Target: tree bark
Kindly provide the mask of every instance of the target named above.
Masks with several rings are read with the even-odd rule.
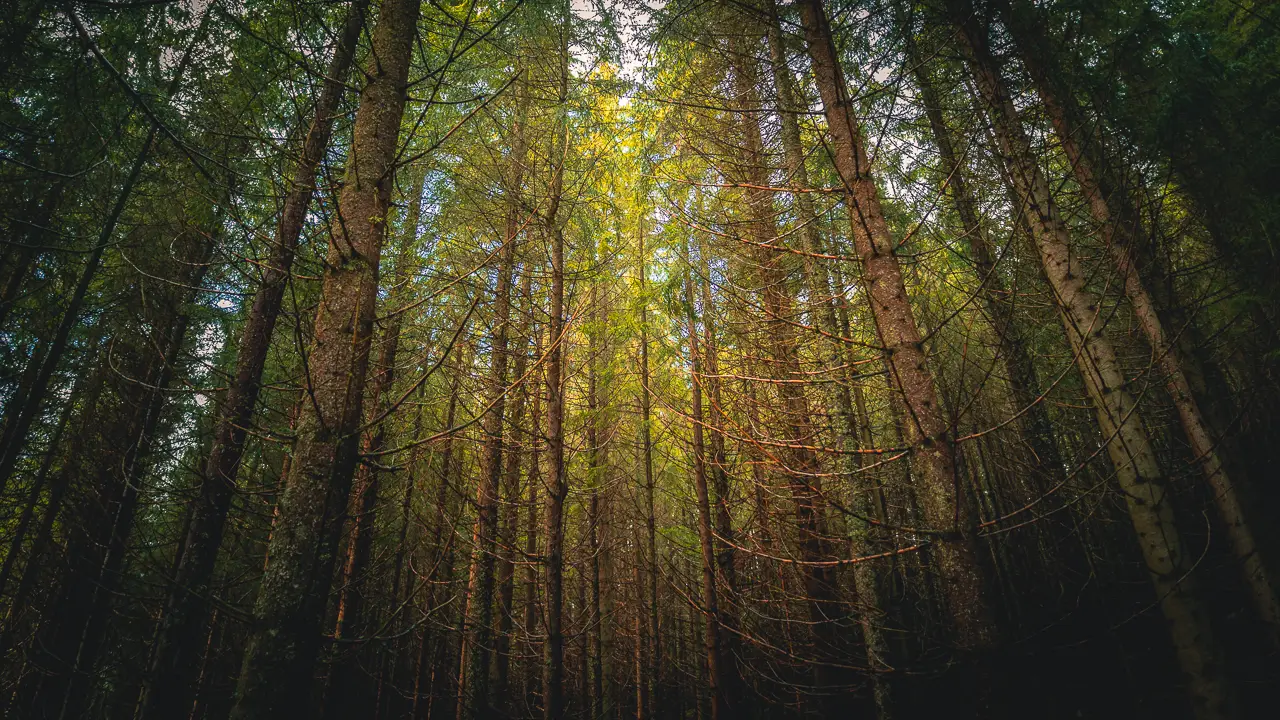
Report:
[[[378,269],[392,187],[400,126],[407,95],[407,81],[421,3],[412,0],[384,0],[373,38],[372,59],[355,122],[351,164],[338,202],[342,224],[329,249],[314,340],[308,356],[308,396],[300,414],[293,459],[269,553],[271,561],[264,574],[231,716],[237,720],[269,717],[308,707],[324,612],[328,599],[334,562],[359,449],[361,419],[378,284]]]
[[[896,244],[885,221],[860,132],[853,115],[847,87],[821,0],[804,0],[800,3],[803,23],[832,142],[833,159],[845,192],[854,246],[860,258],[877,335],[885,351],[894,389],[900,394],[910,420],[907,437],[919,474],[918,493],[927,523],[935,533],[929,549],[941,579],[946,609],[952,622],[957,645],[966,650],[984,651],[994,645],[998,633],[979,557],[976,520],[959,479],[951,432],[940,405],[894,249]]]
[[[526,150],[523,129],[527,93],[522,93],[511,133],[513,138],[506,172],[507,218],[496,283],[492,322],[489,411],[485,419],[485,459],[476,500],[477,510],[465,607],[460,682],[462,687],[457,714],[458,720],[472,716],[483,717],[491,714],[489,690],[491,649],[493,633],[493,602],[503,460],[508,357],[507,345],[510,328],[511,294],[517,243],[522,222],[520,193],[526,160]]]
[[[1033,238],[1060,308],[1061,315],[1096,412],[1116,474],[1183,671],[1196,716],[1204,720],[1229,717],[1229,693],[1206,612],[1199,599],[1189,559],[1185,556],[1163,473],[1142,423],[1114,350],[1104,331],[1098,299],[1085,287],[1083,271],[1071,250],[1069,233],[1052,196],[1047,179],[1032,156],[1029,142],[1021,127],[1016,110],[988,46],[986,34],[977,25],[968,0],[948,0],[948,12],[956,26],[965,56],[992,120],[999,150],[1018,198],[1030,208]]]
[[[325,83],[317,100],[311,124],[277,228],[273,252],[247,316],[240,341],[234,374],[219,407],[213,442],[203,468],[203,481],[195,502],[174,581],[167,598],[140,713],[141,719],[178,717],[188,712],[194,700],[195,678],[199,672],[210,610],[213,575],[226,521],[236,489],[236,478],[260,388],[268,351],[282,304],[296,248],[314,189],[317,168],[328,148],[334,118],[363,24],[368,0],[354,0],[328,67]]]
[[[1049,117],[1081,191],[1096,222],[1136,319],[1146,336],[1156,365],[1163,371],[1165,383],[1191,451],[1212,496],[1259,618],[1268,626],[1273,642],[1280,642],[1280,604],[1261,551],[1251,529],[1234,482],[1219,455],[1219,441],[1201,409],[1186,370],[1189,359],[1166,331],[1161,310],[1137,268],[1135,237],[1142,223],[1121,193],[1104,181],[1098,158],[1102,150],[1073,98],[1055,81],[1054,75],[1029,44],[1035,41],[1049,42],[1036,32],[1017,33],[1026,26],[1014,21],[1006,10],[1006,25],[1014,32],[1020,55]]]
[[[810,255],[805,256],[805,272],[811,303],[820,328],[832,338],[827,360],[831,371],[848,364],[848,355],[842,345],[844,336],[838,322],[835,299],[827,269],[818,258],[824,249],[812,196],[806,192],[795,193],[794,200],[803,229],[804,248]],[[775,0],[767,0],[769,16],[767,34],[785,161],[791,184],[803,191],[811,187],[805,162],[805,155],[796,113],[799,109]],[[859,618],[864,640],[878,719],[889,720],[892,716],[891,688],[884,672],[890,668],[887,645],[876,621],[882,613],[883,601],[879,587],[877,567],[871,563],[860,563],[853,568],[855,590],[861,603],[871,611],[861,613]],[[857,449],[863,425],[856,417],[852,395],[846,382],[839,381],[826,385],[828,405],[837,409],[838,428],[846,450]],[[859,472],[861,454],[851,454],[846,464],[851,477],[862,481],[853,483],[854,508],[865,518],[870,504],[863,500],[877,488],[865,486],[874,480]],[[852,546],[853,552],[869,552],[872,547],[870,530],[860,518],[851,518],[855,526]],[[837,381],[847,377],[848,373],[834,373]]]
[[[351,503],[354,515],[349,537],[349,550],[343,574],[345,581],[339,600],[339,621],[334,633],[337,640],[357,643],[357,647],[341,651],[331,675],[332,680],[325,712],[329,717],[341,719],[368,714],[371,701],[376,698],[375,687],[362,658],[371,662],[370,667],[377,667],[377,660],[359,652],[369,641],[363,637],[372,626],[370,605],[380,594],[369,586],[377,519],[377,508],[381,482],[379,466],[388,461],[381,454],[387,444],[388,422],[385,416],[390,410],[403,317],[402,305],[407,295],[405,287],[412,277],[411,268],[417,250],[417,232],[421,214],[425,178],[411,183],[414,193],[410,201],[387,303],[388,313],[375,376],[369,396],[373,401],[369,422],[377,421],[364,449],[368,460],[359,467]]]
[[[826,505],[821,484],[821,463],[808,441],[814,436],[810,406],[802,387],[794,381],[803,377],[797,354],[798,342],[790,322],[794,302],[779,257],[772,199],[766,188],[769,184],[760,121],[751,109],[761,106],[756,91],[759,79],[753,62],[744,58],[744,50],[735,54],[734,85],[740,114],[739,125],[745,145],[739,166],[730,169],[736,180],[747,186],[745,235],[752,244],[752,255],[758,275],[752,280],[761,287],[768,372],[776,378],[783,408],[781,416],[782,431],[788,443],[784,470],[795,509],[806,599],[816,655],[814,671],[821,710],[827,714],[841,712],[845,702],[837,689],[843,684],[839,669],[842,642],[835,623],[846,613],[839,596],[838,582],[832,568],[822,564],[833,559],[827,527]]]
[[[550,240],[552,280],[550,293],[549,346],[547,368],[549,477],[547,481],[546,536],[546,573],[545,592],[546,642],[544,650],[543,686],[543,715],[546,720],[559,720],[565,713],[564,688],[563,578],[564,506],[568,490],[564,429],[564,370],[566,363],[566,330],[564,314],[565,253],[564,222],[558,217],[564,194],[564,166],[568,151],[568,100],[570,11],[566,1],[562,9],[560,82],[557,112],[557,138],[552,149],[554,166],[545,225]]]
[[[711,268],[704,253],[701,283],[701,293],[703,305],[703,349],[700,358],[704,367],[703,382],[710,405],[709,415],[711,472],[710,476],[715,534],[719,622],[724,631],[720,633],[722,694],[726,699],[725,707],[727,716],[742,716],[746,711],[742,694],[743,683],[738,660],[741,648],[736,562],[736,537],[729,508],[730,489],[725,438],[726,415],[721,390],[719,351],[715,322],[716,312],[710,284]]]

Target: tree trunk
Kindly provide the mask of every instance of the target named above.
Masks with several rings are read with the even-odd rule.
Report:
[[[351,165],[338,202],[342,225],[329,249],[313,344],[309,353],[308,396],[300,414],[293,459],[269,553],[271,561],[264,575],[255,609],[255,625],[247,647],[231,716],[237,720],[268,717],[309,707],[313,670],[321,640],[321,626],[332,580],[332,571],[359,450],[359,435],[378,284],[378,270],[392,188],[401,119],[407,95],[406,85],[421,4],[412,0],[384,0],[373,37],[372,59],[355,122]]]
[[[842,338],[847,337],[841,330],[837,317],[836,302],[826,267],[818,258],[824,249],[818,226],[818,218],[811,195],[806,192],[797,192],[793,198],[804,230],[805,272],[811,301],[821,328],[830,338],[829,371],[849,365]],[[775,0],[768,0],[769,21],[766,27],[785,161],[791,184],[802,191],[810,187],[797,115],[799,109]],[[876,620],[883,606],[876,564],[860,563],[853,568],[855,590],[861,603],[871,611],[860,614],[860,623],[863,633],[878,719],[889,720],[892,716],[892,700],[889,684],[882,671],[889,670],[888,649]],[[856,418],[851,392],[845,381],[826,384],[828,405],[837,409],[839,429],[846,450],[857,449],[861,424]],[[858,474],[861,454],[851,454],[846,464],[851,477],[861,479],[852,489],[855,500],[853,505],[864,518],[869,504],[863,500],[877,488],[865,486],[872,480],[865,474]],[[868,552],[872,547],[869,526],[855,531],[852,547],[854,553]],[[851,518],[854,525],[866,525],[860,518]],[[836,373],[835,378],[847,377],[847,373]]]
[[[1177,529],[1166,480],[1141,421],[1114,350],[1104,331],[1098,299],[1085,287],[1083,271],[1071,251],[1069,234],[1054,201],[1046,178],[1032,156],[1030,145],[1019,123],[1018,115],[988,48],[986,35],[976,24],[968,0],[949,0],[948,6],[976,83],[988,108],[1008,177],[1021,201],[1030,208],[1033,237],[1047,277],[1055,293],[1066,330],[1091,397],[1116,474],[1181,665],[1197,717],[1206,720],[1228,717],[1229,694],[1206,612],[1197,595],[1196,584]]]
[[[787,441],[785,471],[795,508],[806,597],[816,654],[815,679],[823,713],[840,712],[844,704],[837,689],[843,684],[838,668],[842,643],[835,623],[845,614],[833,568],[824,564],[833,558],[828,537],[825,501],[820,483],[821,462],[807,440],[813,436],[810,407],[802,387],[794,381],[803,377],[796,351],[799,344],[789,323],[794,303],[775,246],[778,237],[772,200],[766,188],[769,184],[760,123],[752,110],[741,110],[739,124],[745,144],[740,165],[732,171],[746,187],[746,236],[753,245],[752,252],[758,275],[754,280],[762,289],[769,372],[776,377],[782,406],[782,430]],[[761,105],[755,91],[759,79],[754,66],[739,53],[733,71],[738,106],[753,109]]]
[[[645,246],[645,229],[642,222],[639,233],[639,249],[640,263],[639,274],[640,296],[641,424],[644,485],[645,536],[644,543],[645,592],[641,593],[639,616],[646,617],[646,622],[637,621],[636,681],[637,695],[636,720],[647,720],[655,716],[653,704],[657,689],[661,643],[659,631],[659,611],[657,605],[657,566],[655,496],[655,482],[653,468],[652,416],[652,400],[650,392],[650,371],[649,367],[647,261]]]
[[[1053,427],[1039,392],[1039,380],[1031,355],[1027,350],[1021,327],[1014,319],[1013,294],[996,271],[997,258],[978,215],[976,200],[970,189],[964,166],[955,150],[952,134],[944,119],[939,98],[927,69],[915,49],[911,40],[910,60],[942,165],[940,172],[948,188],[971,252],[988,315],[998,338],[1011,392],[1021,417],[1020,425],[1037,465],[1053,481],[1061,481],[1066,471],[1053,434]]]
[[[726,415],[722,397],[718,345],[715,324],[716,311],[710,284],[711,268],[704,253],[702,258],[703,276],[700,283],[703,306],[704,343],[700,358],[704,367],[703,382],[710,403],[709,426],[711,433],[711,471],[710,475],[715,533],[719,622],[724,631],[720,633],[719,642],[721,663],[720,678],[726,716],[733,717],[745,714],[742,677],[738,661],[740,653],[737,573],[735,565],[736,543],[729,506],[730,489],[725,441]]]
[[[1054,79],[1053,75],[1029,45],[1032,37],[1015,36],[1024,65],[1028,70],[1092,215],[1098,226],[1133,312],[1148,341],[1154,359],[1164,375],[1166,385],[1192,453],[1209,488],[1220,518],[1227,530],[1230,547],[1240,567],[1259,618],[1269,627],[1273,642],[1280,642],[1280,604],[1234,483],[1219,455],[1219,442],[1203,414],[1185,369],[1189,359],[1165,330],[1162,315],[1136,265],[1134,237],[1142,225],[1123,195],[1104,183],[1098,158],[1102,150],[1082,118],[1082,111]],[[1018,22],[1006,21],[1013,31],[1021,27]]]
[[[410,184],[415,194],[411,198],[386,306],[388,311],[377,369],[369,396],[373,401],[369,422],[375,423],[365,448],[367,460],[359,468],[351,503],[354,515],[349,537],[349,550],[344,574],[345,582],[339,601],[339,619],[334,639],[358,644],[339,653],[339,659],[331,673],[332,681],[325,713],[332,718],[345,718],[368,714],[375,689],[366,667],[377,667],[377,659],[359,650],[369,641],[361,638],[372,628],[370,606],[379,594],[369,585],[377,518],[377,506],[381,482],[379,466],[389,460],[381,455],[387,443],[388,423],[385,416],[390,412],[403,317],[402,305],[407,295],[405,286],[412,278],[410,266],[416,254],[418,228],[421,212],[425,178]]]
[[[546,620],[546,639],[543,674],[543,715],[546,720],[558,720],[565,714],[564,691],[563,577],[564,505],[568,490],[565,454],[564,419],[565,410],[564,381],[566,330],[564,314],[565,251],[564,223],[558,216],[564,193],[564,166],[568,151],[568,107],[570,11],[566,1],[562,10],[560,84],[557,111],[557,138],[553,148],[554,168],[545,223],[551,246],[552,276],[549,323],[549,347],[547,367],[549,476],[547,485],[545,614]]]
[[[599,372],[598,365],[602,351],[599,335],[603,330],[600,315],[600,300],[597,283],[593,283],[589,291],[589,298],[592,327],[588,334],[588,353],[587,366],[588,380],[586,434],[588,457],[588,481],[589,491],[587,515],[589,601],[586,633],[588,645],[587,652],[590,679],[588,712],[591,718],[602,718],[604,696],[601,591],[601,487],[607,484],[607,465],[600,425],[602,409],[599,397]],[[600,261],[593,248],[592,265]],[[588,674],[588,668],[584,666],[584,674]]]
[[[884,348],[894,389],[900,394],[910,420],[907,435],[921,480],[917,489],[926,520],[936,533],[929,550],[939,573],[947,612],[953,624],[956,643],[964,650],[986,650],[996,642],[997,630],[979,559],[976,519],[959,481],[951,432],[940,406],[894,248],[896,244],[885,221],[859,129],[854,118],[847,87],[821,0],[804,0],[800,3],[804,27],[831,138],[835,167],[844,186],[854,245],[862,264],[877,335]]]
[[[103,255],[114,234],[115,228],[131,196],[143,167],[150,158],[157,130],[152,126],[136,156],[96,242],[88,257],[61,318],[53,339],[40,360],[29,388],[15,407],[11,419],[7,417],[0,435],[0,494],[4,491],[26,444],[28,434],[41,409],[50,384],[68,344],[72,330],[80,324],[80,313],[89,288],[101,264]],[[11,415],[6,407],[6,416]]]
[[[683,250],[683,270],[684,302],[686,306],[687,338],[691,360],[692,402],[691,414],[692,452],[697,509],[697,523],[701,561],[702,589],[702,607],[705,623],[704,645],[710,703],[711,720],[722,720],[734,716],[727,706],[733,700],[725,695],[726,687],[721,676],[724,662],[721,644],[720,614],[716,574],[717,566],[707,477],[703,425],[704,421],[701,361],[696,319],[697,313],[690,268],[691,260],[686,239]]]
[[[513,400],[510,425],[512,432],[509,440],[504,471],[503,490],[506,506],[511,509],[502,517],[499,563],[497,572],[499,613],[495,650],[493,693],[498,709],[510,711],[516,706],[508,694],[512,642],[515,572],[514,558],[519,522],[521,463],[532,442],[534,433],[525,431],[526,414],[525,409],[531,383],[525,381]],[[512,378],[524,378],[528,368],[529,341],[533,314],[532,297],[532,273],[527,267],[522,277],[520,297],[525,298],[525,313],[518,336],[519,350],[516,355]]]
[[[484,717],[491,714],[489,691],[490,658],[493,632],[493,597],[500,509],[499,498],[503,468],[504,435],[512,277],[515,265],[515,251],[521,226],[521,191],[526,155],[523,122],[528,93],[522,93],[512,131],[512,142],[506,175],[507,215],[496,285],[492,323],[489,412],[485,419],[485,458],[482,477],[477,492],[477,509],[464,618],[461,672],[461,688],[457,716],[458,720],[473,716]]]
[[[533,399],[530,421],[528,476],[529,492],[525,530],[524,614],[523,612],[526,641],[526,657],[539,657],[533,640],[539,617],[537,600],[539,543],[538,531],[540,515],[539,490],[541,486],[542,408],[543,386],[539,372],[531,386]],[[535,707],[535,686],[537,682],[534,673],[525,671],[524,695],[529,708]],[[540,325],[534,333],[534,358],[542,359],[542,331]],[[534,307],[531,295],[530,308]]]
[[[294,255],[314,188],[317,168],[328,148],[334,118],[361,29],[368,0],[354,0],[333,54],[294,178],[277,228],[273,254],[247,316],[240,341],[234,374],[219,408],[214,435],[177,570],[166,603],[140,713],[142,720],[178,717],[190,711],[209,616],[214,569],[226,520],[236,488],[236,477],[244,449],[247,430],[251,424],[269,348],[289,278]]]

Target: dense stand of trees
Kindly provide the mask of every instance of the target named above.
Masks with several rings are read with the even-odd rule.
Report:
[[[1280,696],[1280,501],[1280,301],[1275,166],[1280,157],[1280,15],[1272,3],[988,0],[435,1],[405,0],[16,0],[0,25],[0,715],[22,718],[464,718],[1143,717],[1212,719],[1270,717]]]

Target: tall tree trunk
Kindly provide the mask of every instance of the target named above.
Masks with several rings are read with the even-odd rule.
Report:
[[[407,80],[421,3],[411,0],[384,0],[373,36],[371,63],[355,121],[352,160],[338,203],[342,224],[329,249],[313,344],[308,355],[308,396],[300,415],[291,468],[269,550],[271,561],[265,572],[255,608],[254,628],[247,647],[231,716],[237,720],[267,717],[308,707],[313,670],[321,640],[321,626],[331,584],[334,561],[358,455],[364,391],[376,303],[379,264],[391,194],[401,120],[407,96]]]
[[[794,303],[780,260],[772,199],[765,187],[769,186],[761,125],[753,110],[740,110],[740,128],[745,145],[741,152],[741,163],[731,171],[746,188],[746,236],[753,245],[752,253],[759,275],[754,279],[762,289],[765,318],[764,332],[770,372],[779,381],[778,390],[783,405],[782,422],[787,443],[785,472],[796,513],[806,598],[816,653],[815,678],[823,712],[838,713],[843,705],[838,688],[843,685],[838,668],[842,644],[836,623],[845,613],[834,571],[826,563],[832,559],[823,494],[820,461],[807,440],[813,436],[810,407],[802,387],[794,381],[803,377],[796,352],[798,343],[789,321]],[[739,51],[733,68],[736,102],[741,109],[761,106],[756,93],[759,78],[753,63]]]
[[[526,642],[526,657],[539,657],[533,640],[538,623],[538,575],[539,539],[538,534],[540,514],[539,490],[542,484],[541,468],[542,428],[542,401],[544,386],[539,372],[531,384],[533,399],[530,420],[528,476],[529,493],[526,512],[525,539],[524,610],[523,614]],[[530,709],[535,707],[535,693],[539,678],[526,670],[525,675],[524,697]],[[542,357],[542,330],[540,325],[534,332],[534,356],[539,362]],[[530,296],[530,310],[534,307],[532,294]]]
[[[805,155],[796,114],[799,109],[775,0],[767,0],[769,16],[767,34],[785,161],[791,184],[800,189],[794,200],[803,229],[805,257],[805,272],[811,302],[815,307],[821,330],[830,336],[829,371],[848,365],[848,356],[843,345],[844,335],[838,322],[835,299],[827,269],[818,258],[825,251],[818,227],[818,217],[811,195],[802,191],[811,188],[805,161]],[[859,562],[853,569],[856,592],[861,603],[871,611],[860,614],[868,667],[874,671],[871,677],[878,718],[888,720],[892,717],[892,701],[889,683],[883,672],[890,668],[887,645],[876,621],[883,605],[876,564]],[[828,404],[837,410],[838,424],[846,451],[856,449],[859,443],[859,429],[867,430],[856,418],[852,395],[845,381],[826,385]],[[853,488],[856,510],[865,517],[868,504],[863,500],[876,488],[863,486],[872,481],[866,473],[858,474],[860,454],[852,454],[847,465],[852,477],[862,479]],[[855,553],[865,552],[871,547],[870,528],[865,528],[854,536],[853,549]],[[847,377],[847,373],[837,373],[836,378]],[[856,517],[851,522],[866,525]]]
[[[586,432],[587,438],[589,495],[587,512],[588,570],[590,588],[586,632],[588,644],[587,653],[589,668],[584,667],[584,673],[589,672],[590,678],[588,711],[591,718],[601,718],[604,700],[601,595],[601,487],[607,484],[607,466],[600,425],[602,409],[599,396],[599,364],[602,351],[599,335],[604,331],[600,316],[600,300],[597,283],[593,283],[589,291],[590,314],[592,327],[588,334],[587,369],[588,376]],[[593,248],[592,265],[600,261]]]
[[[1220,518],[1227,529],[1230,546],[1243,574],[1257,615],[1269,626],[1273,642],[1280,642],[1280,603],[1234,483],[1219,455],[1219,441],[1201,409],[1185,368],[1193,361],[1166,331],[1160,307],[1153,298],[1136,265],[1137,243],[1133,242],[1142,224],[1122,191],[1105,182],[1100,155],[1103,150],[1074,99],[1056,82],[1054,73],[1041,60],[1041,53],[1031,47],[1032,42],[1048,43],[1041,34],[1016,21],[1006,12],[1006,25],[1014,31],[1019,54],[1029,72],[1093,218],[1101,228],[1101,234],[1135,316],[1146,337],[1154,359],[1161,371],[1190,449],[1209,488]]]
[[[723,588],[721,595],[721,620],[729,629],[723,640],[727,662],[735,662],[738,646],[736,629],[738,624],[736,608],[737,580],[735,564],[735,538],[729,506],[730,489],[725,438],[726,414],[721,390],[722,386],[719,362],[719,350],[715,320],[716,314],[710,280],[711,268],[704,253],[701,292],[703,307],[703,342],[702,363],[705,368],[703,384],[710,404],[709,425],[711,432],[711,485],[714,495],[714,522],[717,541],[716,563]],[[740,682],[739,673],[735,665],[731,681]],[[735,684],[729,692],[737,692],[739,688]]]
[[[908,437],[919,474],[918,492],[926,520],[936,533],[929,549],[941,579],[946,609],[953,625],[956,643],[963,649],[983,651],[996,642],[997,630],[979,559],[976,519],[959,479],[951,433],[938,398],[895,250],[896,244],[885,221],[859,128],[853,114],[847,87],[831,35],[831,29],[821,0],[803,0],[800,4],[804,28],[831,139],[836,170],[844,187],[854,246],[862,264],[877,335],[886,354],[892,382],[909,415]]]
[[[6,488],[26,444],[27,436],[41,409],[50,384],[69,342],[72,329],[80,324],[80,313],[89,288],[101,264],[103,255],[142,171],[149,158],[155,142],[156,128],[152,126],[136,156],[96,242],[82,270],[51,342],[41,355],[33,354],[31,361],[37,369],[25,393],[15,399],[12,412],[6,406],[5,421],[0,431],[0,494]]]
[[[511,289],[516,256],[515,252],[521,226],[521,192],[526,155],[523,125],[528,93],[521,93],[511,133],[513,138],[506,171],[507,218],[496,283],[492,322],[489,411],[485,419],[485,458],[476,500],[477,508],[464,619],[458,720],[473,716],[484,717],[491,714],[489,686],[490,660],[493,632],[493,599],[503,461],[508,354],[507,347],[510,328]]]
[[[645,245],[646,231],[642,218],[639,233],[639,251],[641,396],[641,421],[645,535],[644,540],[645,556],[642,564],[645,570],[645,591],[640,594],[640,608],[637,621],[636,680],[637,698],[636,720],[647,720],[655,716],[653,704],[657,689],[661,644],[659,629],[659,610],[657,604],[657,565],[655,491],[653,461],[651,380],[649,363],[647,261]],[[639,617],[644,617],[646,622],[640,623]]]
[[[506,506],[511,509],[502,517],[499,564],[497,572],[499,610],[495,651],[493,694],[499,710],[512,711],[516,706],[508,694],[512,642],[516,544],[519,521],[521,464],[531,445],[534,434],[525,429],[527,400],[531,383],[526,380],[513,399],[510,425],[512,432],[509,438],[504,471],[503,490]],[[521,298],[525,298],[524,315],[518,335],[519,350],[516,354],[512,377],[523,378],[528,370],[528,354],[533,314],[532,297],[532,271],[527,266],[522,276]]]
[[[952,133],[943,116],[941,104],[928,70],[915,49],[913,40],[908,36],[911,63],[942,165],[940,172],[948,189],[970,249],[987,313],[998,337],[1010,390],[1018,407],[1021,428],[1039,468],[1052,480],[1061,480],[1065,473],[1065,468],[1053,434],[1053,427],[1039,392],[1039,379],[1020,326],[1014,319],[1013,294],[996,271],[997,257],[978,215],[976,199],[970,189],[964,165],[956,151]]]
[[[562,228],[557,226],[552,229],[552,266],[551,314],[549,322],[550,345],[547,367],[549,476],[547,480],[547,508],[544,532],[546,537],[546,577],[545,586],[546,646],[544,650],[544,672],[543,685],[544,717],[550,720],[562,717],[565,711],[563,689],[564,676],[563,583],[564,505],[568,490],[566,473],[563,423],[564,419],[563,375],[565,337],[564,308],[564,241]]]
[[[369,396],[373,401],[369,420],[375,425],[364,449],[369,461],[360,465],[351,502],[354,515],[349,537],[349,550],[344,571],[345,582],[339,601],[339,621],[335,633],[336,640],[357,643],[357,647],[341,652],[331,674],[331,686],[325,712],[330,718],[346,718],[369,714],[371,702],[376,695],[369,669],[378,667],[377,659],[359,651],[366,641],[361,639],[373,625],[370,605],[380,594],[369,585],[377,518],[377,507],[381,481],[379,467],[388,460],[381,453],[386,447],[389,428],[386,416],[390,412],[403,317],[403,304],[407,295],[406,285],[412,280],[411,266],[414,262],[425,181],[425,177],[410,184],[413,190],[402,231],[401,246],[396,256],[393,279],[386,305],[388,312],[375,376]]]
[[[691,261],[687,240],[683,244],[683,272],[684,302],[686,307],[687,340],[689,347],[691,368],[692,394],[691,422],[693,466],[702,581],[702,604],[705,626],[704,644],[710,702],[710,715],[713,720],[721,720],[736,716],[729,707],[735,699],[727,695],[727,687],[722,676],[725,660],[721,642],[721,613],[719,604],[716,572],[717,566],[706,465],[701,359],[697,326],[697,310],[690,269]]]
[[[166,603],[140,711],[143,720],[168,718],[186,714],[194,701],[195,679],[202,662],[201,650],[209,616],[214,569],[226,521],[236,489],[236,478],[260,389],[269,347],[291,273],[292,263],[314,188],[317,169],[329,146],[333,122],[364,21],[368,0],[354,0],[335,48],[293,178],[276,231],[273,250],[245,321],[233,376],[220,405],[209,454],[204,464],[203,481],[192,509],[188,532]]]
[[[722,397],[718,346],[715,322],[716,312],[710,284],[711,268],[704,253],[701,286],[704,341],[700,358],[704,367],[703,382],[710,403],[709,426],[711,433],[711,486],[715,534],[719,622],[723,631],[719,636],[721,693],[725,700],[725,715],[730,717],[743,716],[746,710],[741,672],[738,661],[741,647],[735,550],[736,538],[729,509],[730,488],[725,440],[726,415]]]
[[[1141,421],[1114,349],[1105,334],[1098,299],[1085,287],[1084,274],[1070,247],[1070,236],[1052,196],[1048,182],[1034,158],[1016,110],[988,46],[986,33],[978,27],[968,0],[949,0],[948,8],[979,91],[989,111],[1001,155],[1018,198],[1030,208],[1033,237],[1091,398],[1162,610],[1167,621],[1197,717],[1207,720],[1228,717],[1229,693],[1206,612],[1199,599],[1195,581],[1176,526],[1165,477]]]
[[[565,268],[564,236],[565,222],[558,218],[564,195],[564,167],[568,152],[568,91],[571,14],[568,1],[562,7],[560,87],[557,110],[557,137],[552,150],[554,166],[545,224],[551,245],[552,282],[551,287],[547,372],[549,477],[547,482],[545,615],[546,619],[546,639],[543,674],[543,715],[546,720],[557,720],[565,714],[564,689],[563,577],[564,505],[568,490],[564,430],[564,369],[566,365],[566,336],[564,296]]]

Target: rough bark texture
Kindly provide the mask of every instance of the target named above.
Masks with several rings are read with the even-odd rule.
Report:
[[[822,0],[804,0],[800,4],[804,27],[831,139],[835,167],[844,186],[855,249],[860,258],[877,334],[886,354],[892,383],[908,413],[907,434],[919,479],[916,490],[926,521],[937,534],[930,546],[931,559],[937,568],[957,645],[969,649],[987,649],[996,641],[997,631],[979,560],[975,518],[958,476],[951,433],[939,402],[894,248],[895,244],[885,220],[830,31]]]
[[[166,604],[140,712],[142,719],[178,717],[188,712],[194,700],[195,679],[201,668],[203,642],[210,612],[212,578],[226,520],[235,491],[236,478],[257,399],[270,344],[282,303],[304,218],[314,191],[316,170],[329,144],[334,117],[364,20],[368,0],[354,0],[334,51],[290,189],[278,224],[271,260],[265,265],[262,280],[246,318],[232,379],[219,407],[213,442],[205,464],[200,491],[195,501],[184,546]]]
[[[766,0],[769,17],[767,35],[785,162],[791,184],[801,191],[811,188],[796,114],[799,110],[776,3],[772,0]],[[889,669],[888,648],[877,621],[882,614],[883,600],[879,588],[878,569],[873,563],[860,563],[853,568],[855,593],[865,609],[859,616],[869,668],[876,672],[872,676],[873,695],[880,720],[892,718],[892,697],[888,680],[882,672]],[[812,196],[806,192],[798,192],[793,196],[800,223],[804,225],[805,275],[817,325],[831,338],[846,338],[838,323],[835,300],[826,266],[817,259],[824,249]],[[838,428],[846,450],[854,450],[859,445],[859,429],[869,429],[856,419],[852,394],[844,381],[825,385],[828,405],[837,410]],[[862,455],[850,455],[846,465],[854,480],[852,490],[855,508],[865,516],[866,498],[875,488],[867,486],[873,481],[866,473],[857,474],[857,464]],[[848,378],[849,373],[835,370],[847,365],[848,357],[840,339],[829,343],[828,370],[838,379]],[[864,553],[873,547],[869,529],[855,526],[851,530],[853,553]]]
[[[546,641],[544,649],[543,685],[543,713],[545,720],[559,720],[565,713],[564,687],[563,574],[564,552],[564,506],[568,491],[564,426],[565,404],[564,369],[566,365],[565,282],[565,251],[564,222],[559,216],[564,194],[564,165],[568,150],[568,96],[570,15],[566,2],[563,13],[560,83],[557,116],[557,138],[553,148],[554,168],[545,223],[551,246],[551,284],[547,373],[549,474],[547,480],[547,502],[544,533],[546,537],[546,574],[545,593]]]
[[[1176,526],[1165,477],[1140,419],[1113,346],[1105,335],[1099,300],[1085,287],[1083,271],[1071,250],[1069,233],[1054,202],[1047,180],[1035,160],[1008,91],[967,0],[950,0],[948,7],[978,88],[988,108],[1007,175],[1020,201],[1029,207],[1033,238],[1045,272],[1055,294],[1068,337],[1076,352],[1077,363],[1094,404],[1099,423],[1162,611],[1167,621],[1197,717],[1206,720],[1229,717],[1229,694],[1206,612],[1197,595],[1196,584]]]
[[[1121,192],[1105,183],[1098,158],[1102,150],[1073,98],[1062,88],[1028,43],[1048,41],[1032,31],[1016,38],[1021,56],[1047,112],[1078,185],[1087,202],[1134,313],[1148,341],[1154,360],[1164,374],[1165,385],[1192,453],[1211,494],[1260,619],[1269,626],[1273,641],[1280,641],[1280,603],[1234,483],[1219,455],[1219,439],[1211,429],[1188,377],[1189,358],[1166,330],[1162,312],[1137,267],[1135,235],[1141,230],[1141,222]],[[1008,22],[1010,29],[1026,27],[1016,22]]]
[[[329,717],[342,718],[357,716],[376,708],[376,688],[369,669],[377,668],[377,658],[360,651],[369,645],[364,637],[373,627],[370,604],[380,595],[370,584],[381,477],[380,466],[389,460],[381,454],[387,444],[388,424],[384,416],[390,411],[403,317],[401,306],[414,262],[424,189],[421,182],[414,182],[400,246],[395,263],[393,281],[388,297],[385,325],[374,378],[369,395],[374,402],[369,414],[373,429],[364,446],[368,460],[359,467],[351,503],[353,519],[349,537],[347,561],[343,573],[345,580],[339,602],[339,618],[335,633],[335,639],[358,645],[341,650],[331,674],[331,686],[325,712]]]
[[[270,558],[255,607],[253,632],[247,646],[232,716],[238,720],[268,717],[307,708],[336,552],[359,451],[359,435],[378,284],[378,267],[385,233],[401,119],[406,100],[406,86],[420,4],[414,0],[384,0],[373,39],[372,57],[355,122],[352,161],[338,204],[342,221],[329,248],[313,343],[308,354],[308,388],[300,415],[290,471],[269,549]]]

